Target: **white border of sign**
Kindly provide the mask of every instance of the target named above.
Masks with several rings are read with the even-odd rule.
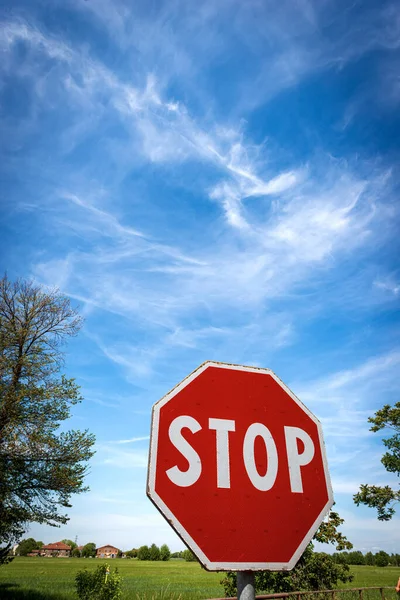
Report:
[[[254,570],[267,570],[280,571],[293,569],[308,545],[316,531],[334,503],[333,494],[326,456],[321,424],[315,416],[276,375],[273,370],[211,361],[206,361],[157,402],[153,405],[152,418],[149,463],[147,485],[147,494],[150,499],[184,542],[193,552],[207,570],[216,571],[233,570],[237,571]],[[176,395],[210,366],[225,369],[262,373],[270,375],[316,424],[318,430],[322,457],[328,494],[328,501],[312,525],[310,529],[289,561],[284,563],[242,562],[212,562],[208,558],[181,524],[178,519],[172,512],[155,491],[156,465],[160,409]]]

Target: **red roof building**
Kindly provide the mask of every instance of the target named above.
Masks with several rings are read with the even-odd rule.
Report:
[[[71,554],[71,547],[63,542],[56,542],[58,543],[53,543],[42,546],[41,552],[43,556],[54,557],[52,556],[59,557],[69,557]]]
[[[107,546],[100,547],[96,549],[96,558],[117,558],[119,550],[119,549],[111,545],[105,545]]]

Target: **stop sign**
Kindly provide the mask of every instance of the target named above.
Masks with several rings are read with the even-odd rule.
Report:
[[[147,494],[185,543],[208,570],[281,570],[293,568],[333,503],[333,499],[320,422],[271,370],[212,362],[207,361],[153,406]]]

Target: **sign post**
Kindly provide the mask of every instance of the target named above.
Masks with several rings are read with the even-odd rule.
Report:
[[[237,571],[237,600],[255,600],[255,591],[254,572],[250,571]]]
[[[273,372],[267,369],[212,362],[205,362],[153,406],[147,491],[148,496],[181,538],[207,570],[232,570],[238,572],[238,597],[247,600],[254,597],[254,570],[290,570],[294,567],[333,503],[333,498],[320,422]]]

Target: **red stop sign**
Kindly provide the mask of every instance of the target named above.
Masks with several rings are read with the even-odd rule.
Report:
[[[153,406],[148,483],[148,496],[203,565],[210,570],[280,570],[293,568],[333,503],[333,499],[320,422],[270,370],[211,362],[207,361]]]

